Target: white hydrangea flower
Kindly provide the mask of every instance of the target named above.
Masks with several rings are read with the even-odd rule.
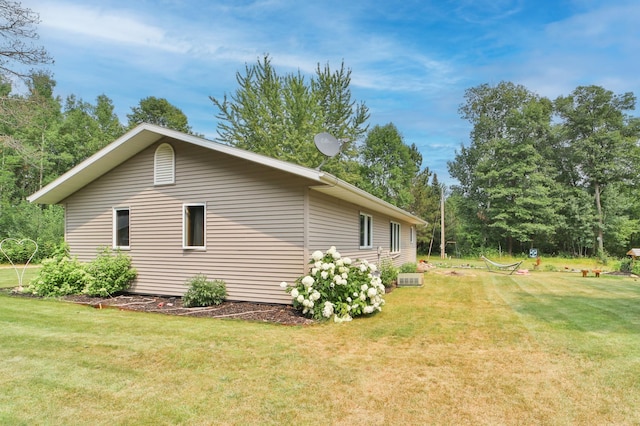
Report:
[[[318,291],[314,290],[310,297],[310,300],[313,301],[318,301],[316,300],[320,299],[321,295]]]
[[[349,265],[353,262],[352,261],[349,257],[345,257],[342,259],[345,265]]]
[[[363,311],[365,314],[369,314],[373,312],[374,311],[374,307],[369,305],[364,307]]]
[[[372,287],[367,290],[367,294],[369,297],[370,298],[376,297],[378,294],[378,292],[376,288]]]
[[[321,272],[321,275],[322,279],[327,279],[329,274],[328,271],[325,270]]]
[[[322,314],[325,318],[329,318],[334,312],[334,306],[330,301],[326,301],[323,308]]]
[[[280,285],[282,288],[286,288],[288,286],[287,282],[284,282],[284,281],[280,283]]]
[[[322,265],[322,269],[324,270],[328,270],[331,269],[332,264],[327,263],[323,263]]]
[[[315,281],[313,278],[313,277],[306,275],[302,280],[302,284],[307,288],[313,285]]]
[[[314,267],[318,269],[321,269],[322,267],[322,263],[321,261],[317,261],[314,263]]]
[[[296,298],[297,302],[303,304],[304,300],[305,300],[303,295],[299,294]]]
[[[334,317],[334,322],[338,323],[347,322],[352,320],[352,318],[350,315],[346,315],[342,317],[338,317],[337,315],[335,316]]]
[[[337,261],[335,262],[336,266],[340,267],[341,270],[344,265],[344,263],[343,259],[339,259],[341,258],[335,260]]]
[[[364,285],[360,285],[362,286],[360,287],[362,291],[367,291],[369,287],[368,288],[367,284],[362,284]]]
[[[324,255],[321,251],[317,250],[318,251],[314,251],[311,256],[313,260],[317,261],[321,260],[324,256]]]
[[[366,272],[367,270],[367,266],[363,264],[361,264],[360,267],[361,272]]]
[[[296,299],[299,295],[299,293],[297,289],[298,288],[293,288],[291,292],[291,294],[292,298]]]
[[[316,275],[318,273],[319,269],[315,267],[311,269],[311,275]]]
[[[326,253],[329,254],[333,255],[336,251],[337,250],[335,246],[331,246],[327,251]]]
[[[371,272],[376,272],[377,270],[377,266],[375,264],[372,264],[370,265],[369,266]]]
[[[341,257],[340,253],[336,251],[337,252],[332,253],[332,256],[334,260],[339,260]]]

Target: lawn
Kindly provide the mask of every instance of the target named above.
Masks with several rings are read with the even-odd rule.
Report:
[[[101,310],[56,301],[0,296],[0,424],[24,425],[177,424],[409,424],[640,424],[640,282],[632,278],[607,276],[583,278],[574,272],[536,272],[523,276],[489,273],[480,269],[438,269],[427,272],[424,288],[398,288],[386,296],[387,304],[381,313],[344,324],[325,323],[304,328],[238,321],[175,317],[105,309]]]

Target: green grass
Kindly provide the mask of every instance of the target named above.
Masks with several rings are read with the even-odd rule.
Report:
[[[383,313],[341,324],[327,323],[309,327],[292,327],[237,321],[174,317],[106,309],[100,310],[57,301],[0,296],[0,423],[13,425],[250,424],[640,424],[640,392],[640,281],[618,277],[584,278],[574,273],[536,272],[524,277],[474,270],[437,270],[427,273],[423,288],[400,288],[387,295]]]
[[[19,281],[18,274],[22,275],[22,281],[23,287],[26,287],[32,279],[36,276],[40,266],[34,265],[29,265],[25,270],[23,265],[17,265],[18,271],[17,273],[11,265],[4,264],[0,264],[0,288],[18,287]]]

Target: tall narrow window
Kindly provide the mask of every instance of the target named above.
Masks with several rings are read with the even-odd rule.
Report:
[[[205,248],[205,226],[206,208],[205,204],[185,204],[183,208],[183,248]]]
[[[416,227],[412,226],[410,228],[410,241],[411,245],[413,245],[415,240],[415,228]]]
[[[400,230],[401,228],[399,223],[394,222],[390,222],[390,252],[400,252]]]
[[[369,214],[360,213],[360,248],[372,248],[372,216],[368,215]]]
[[[129,249],[130,245],[130,212],[129,208],[115,208],[113,218],[114,216],[113,225],[114,223],[113,232],[113,247],[121,249]]]
[[[155,150],[154,163],[154,184],[157,185],[173,184],[175,181],[175,158],[174,151],[171,145],[167,143],[163,143]]]

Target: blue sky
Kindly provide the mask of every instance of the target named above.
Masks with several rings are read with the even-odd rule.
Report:
[[[140,99],[150,96],[165,98],[186,113],[193,130],[215,140],[217,111],[208,96],[220,97],[237,89],[236,73],[268,52],[279,74],[299,71],[311,77],[318,63],[337,69],[342,61],[352,70],[351,90],[356,100],[365,102],[371,111],[370,126],[395,123],[407,144],[416,143],[423,155],[423,166],[435,171],[442,182],[453,184],[446,167],[462,144],[468,145],[470,126],[457,113],[466,89],[480,85],[511,81],[550,99],[568,94],[580,85],[600,85],[615,93],[640,92],[640,3],[636,0],[422,0],[387,1],[213,0],[126,0],[22,0],[22,5],[40,14],[39,40],[56,61],[50,68],[57,82],[56,93],[64,98],[71,93],[92,104],[100,93],[111,98],[122,121]]]

